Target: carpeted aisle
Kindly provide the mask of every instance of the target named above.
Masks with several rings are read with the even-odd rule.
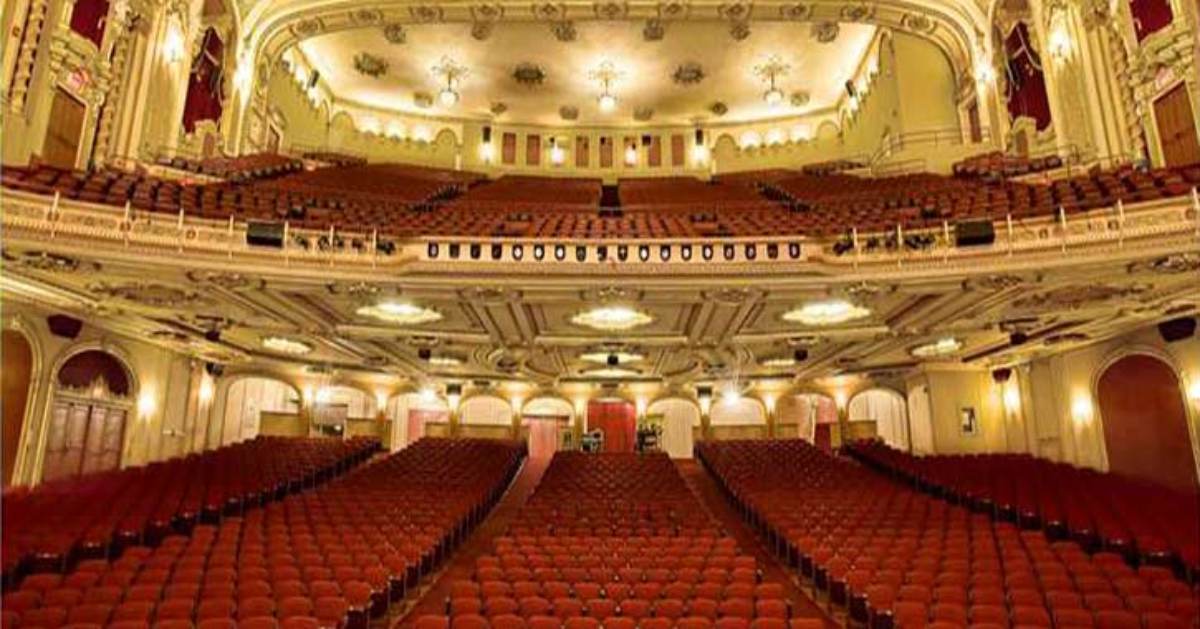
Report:
[[[476,558],[491,552],[493,538],[504,533],[514,517],[524,505],[537,486],[550,462],[550,458],[528,458],[508,490],[489,515],[454,554],[450,562],[410,609],[392,625],[393,629],[406,629],[415,625],[416,619],[425,614],[445,614],[445,599],[449,594],[451,582],[461,579],[469,579],[474,571]]]
[[[753,554],[757,560],[765,580],[784,584],[788,598],[792,601],[794,616],[821,618],[831,627],[839,626],[825,611],[797,586],[792,573],[767,551],[762,539],[743,521],[738,513],[728,501],[714,480],[698,461],[691,459],[676,460],[676,465],[688,486],[714,517],[738,543],[743,553]]]

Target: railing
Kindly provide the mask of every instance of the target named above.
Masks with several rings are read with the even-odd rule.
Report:
[[[279,246],[260,246],[247,243],[247,224],[149,213],[136,217],[120,209],[20,192],[6,192],[0,204],[6,244],[20,243],[27,248],[53,251],[57,245],[95,250],[106,247],[177,258],[184,254],[285,266],[344,265],[354,268],[409,265],[414,263],[461,264],[503,263],[514,269],[526,266],[538,272],[551,264],[589,265],[602,272],[668,264],[702,273],[712,269],[704,264],[815,263],[840,267],[919,266],[975,261],[995,263],[1017,255],[1034,254],[1055,256],[1101,248],[1115,253],[1138,242],[1140,248],[1200,248],[1200,197],[1195,190],[1187,197],[1108,207],[1080,213],[994,221],[995,242],[978,246],[957,246],[952,223],[913,229],[899,223],[894,229],[866,232],[849,227],[847,236],[833,239],[814,239],[803,236],[706,238],[702,237],[640,238],[499,238],[483,236],[428,237],[389,241],[393,246],[384,250],[380,234],[342,233],[333,230],[287,230]],[[312,244],[300,247],[292,237],[302,235]]]
[[[963,135],[970,132],[957,127],[948,127],[909,132],[888,136],[871,156],[869,163],[873,165],[902,150],[918,148],[932,148],[948,146],[961,146],[967,144],[969,140]],[[979,142],[969,141],[973,144],[989,144],[991,140],[991,133],[990,128],[981,128]]]

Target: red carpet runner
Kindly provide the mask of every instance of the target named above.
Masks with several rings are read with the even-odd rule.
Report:
[[[451,561],[429,588],[406,614],[393,624],[394,629],[413,627],[420,616],[427,614],[445,614],[445,602],[449,594],[451,582],[460,579],[470,579],[474,571],[476,558],[492,551],[492,538],[505,532],[514,516],[519,512],[537,486],[550,462],[550,458],[528,458],[509,489],[484,521],[454,554]]]
[[[793,604],[793,616],[823,618],[830,627],[839,626],[806,594],[797,587],[790,572],[773,556],[767,552],[761,539],[747,526],[705,469],[694,459],[676,460],[676,464],[687,485],[716,520],[722,524],[730,536],[734,537],[742,551],[754,555],[763,573],[764,581],[780,583],[785,586],[787,597]]]

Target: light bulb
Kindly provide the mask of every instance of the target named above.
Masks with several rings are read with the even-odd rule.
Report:
[[[632,166],[636,165],[637,161],[637,152],[635,147],[629,146],[625,152],[625,161],[627,165]]]
[[[598,100],[599,108],[605,112],[609,112],[615,109],[616,105],[616,97],[608,93],[603,93]]]
[[[772,88],[764,94],[764,99],[769,106],[776,106],[783,102],[784,98],[782,91],[777,88]]]
[[[556,165],[560,165],[564,162],[565,156],[564,150],[559,146],[555,145],[551,147],[550,154],[551,162]]]
[[[439,100],[442,106],[447,107],[452,107],[459,101],[459,94],[449,87],[439,92]]]

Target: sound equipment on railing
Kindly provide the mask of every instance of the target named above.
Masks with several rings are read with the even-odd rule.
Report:
[[[205,330],[204,337],[207,342],[217,343],[221,341],[222,334],[219,329],[214,328],[206,331]]]
[[[50,331],[53,335],[69,339],[75,339],[79,334],[83,325],[82,321],[73,317],[62,314],[49,315],[46,320]]]
[[[606,361],[607,365],[611,367],[616,367],[620,365],[620,360],[618,355],[614,353],[607,355]]]
[[[992,373],[993,380],[998,384],[1006,383],[1010,378],[1012,374],[1012,368],[996,368]]]
[[[482,142],[486,144],[491,142],[492,136],[492,129],[489,124],[482,127]]]
[[[1010,334],[1010,345],[1015,346],[1022,345],[1028,341],[1028,334],[1023,331],[1015,331]]]
[[[220,377],[224,372],[224,365],[212,362],[205,362],[205,370],[207,374],[213,377]]]
[[[1196,332],[1197,322],[1195,317],[1182,317],[1165,321],[1158,324],[1158,329],[1160,334],[1164,341],[1169,343],[1191,338]]]
[[[432,350],[428,348],[418,348],[417,354],[419,359],[423,361],[429,361],[432,356]]]
[[[805,361],[808,357],[808,350],[804,348],[796,348],[794,352],[793,356],[796,363],[800,363]]]
[[[961,221],[955,224],[955,235],[956,245],[960,247],[971,246],[992,245],[995,241],[994,225],[989,219]]]
[[[252,245],[279,248],[283,248],[284,230],[283,223],[273,222],[250,221],[247,225],[246,240],[247,244]]]
[[[320,73],[317,69],[313,69],[308,82],[306,86],[306,90],[311,90],[316,87],[319,81],[320,77]]]

